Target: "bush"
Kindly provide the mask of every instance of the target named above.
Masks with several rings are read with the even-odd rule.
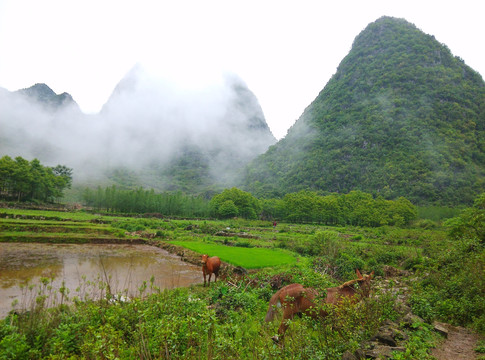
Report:
[[[324,256],[328,258],[333,262],[339,254],[343,251],[345,246],[340,240],[341,240],[338,233],[334,231],[319,231],[312,237],[308,246],[308,254],[312,256]]]
[[[220,230],[219,229],[219,228],[214,225],[211,224],[204,221],[199,227],[199,231],[204,234],[208,234],[213,235]]]
[[[16,332],[14,328],[10,328],[8,334],[4,336],[0,339],[0,360],[21,359],[30,359],[32,355],[33,355],[27,342],[25,335],[21,335]]]
[[[424,229],[433,229],[437,227],[437,223],[435,221],[428,219],[419,219],[421,220],[417,220],[414,224],[416,227]]]
[[[357,269],[361,270],[365,268],[365,264],[363,260],[347,253],[341,253],[335,262],[337,267],[337,274],[340,278],[345,279],[351,279],[355,277],[355,270]]]

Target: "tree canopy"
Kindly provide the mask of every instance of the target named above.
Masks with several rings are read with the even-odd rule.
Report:
[[[210,202],[211,206],[216,217],[227,218],[237,216],[249,219],[254,219],[258,218],[261,208],[259,200],[249,193],[234,187],[230,189],[226,189],[219,194],[213,197]]]
[[[306,222],[330,225],[350,225],[375,227],[385,225],[392,225],[401,226],[407,224],[417,216],[417,211],[414,205],[406,199],[402,197],[396,200],[386,200],[382,197],[374,198],[371,194],[358,191],[352,191],[347,194],[338,194],[320,195],[315,192],[303,190],[297,193],[286,194],[282,199],[270,199],[262,200],[262,217],[270,219],[297,223]]]
[[[58,165],[54,167],[43,166],[37,158],[29,161],[19,156],[14,159],[8,156],[3,156],[0,160],[0,197],[4,199],[13,199],[19,201],[31,201],[36,200],[46,202],[51,202],[62,197],[65,189],[70,188],[72,181],[72,169],[62,165]]]

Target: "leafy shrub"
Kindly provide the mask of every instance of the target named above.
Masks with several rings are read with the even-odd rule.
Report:
[[[471,239],[477,239],[482,245],[485,244],[485,193],[483,193],[475,199],[473,207],[463,210],[459,217],[449,219],[446,223],[449,228],[449,236],[456,239],[466,238]]]
[[[26,336],[20,334],[16,332],[16,329],[11,327],[5,335],[0,338],[0,360],[21,359],[29,359],[33,355],[28,344],[26,340]]]
[[[417,227],[425,229],[432,229],[437,227],[437,223],[435,221],[428,219],[419,219],[413,224]]]
[[[427,324],[423,323],[413,323],[413,330],[408,332],[409,337],[405,345],[405,352],[397,351],[393,352],[393,359],[398,360],[412,360],[416,359],[425,360],[431,360],[435,358],[429,354],[429,350],[435,346],[435,338],[431,326]]]
[[[218,230],[219,232],[219,228],[212,224],[208,223],[204,221],[200,226],[199,224],[199,229],[201,233],[206,234],[214,235]]]
[[[479,353],[485,353],[485,339],[484,341],[483,339],[478,341],[474,350]]]
[[[238,214],[238,209],[232,200],[227,200],[220,204],[220,205],[217,211],[217,214],[220,218],[225,219],[237,216]]]
[[[340,278],[345,279],[349,279],[354,278],[356,268],[361,270],[365,268],[365,264],[363,260],[350,254],[344,252],[339,255],[335,261],[337,268],[337,274]]]
[[[341,240],[338,233],[334,231],[319,231],[312,237],[308,246],[308,254],[314,256],[325,256],[331,259],[335,259],[338,255],[344,248],[345,245],[339,240]]]
[[[429,322],[436,316],[436,314],[432,305],[428,298],[417,294],[413,294],[410,298],[410,303],[413,313],[420,317]]]
[[[158,237],[164,239],[168,237],[168,236],[167,232],[159,230],[157,230],[156,233],[156,237]]]
[[[216,195],[211,199],[210,204],[215,215],[219,218],[230,218],[236,216],[240,216],[246,219],[256,219],[261,209],[261,205],[259,200],[249,193],[234,187],[232,188],[223,190],[221,194]]]
[[[116,221],[112,223],[112,226],[116,228],[120,228],[125,230],[129,232],[142,231],[146,229],[147,227],[146,220],[144,219],[129,219],[125,220],[122,220]]]

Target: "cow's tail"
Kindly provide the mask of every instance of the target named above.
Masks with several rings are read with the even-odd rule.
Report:
[[[268,311],[265,318],[265,322],[272,322],[277,312],[277,308],[281,307],[281,302],[279,296],[281,291],[277,291],[272,297],[269,302],[269,306]]]

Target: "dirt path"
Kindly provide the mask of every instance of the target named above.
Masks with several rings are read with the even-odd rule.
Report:
[[[446,328],[448,329],[448,338],[436,348],[432,350],[432,355],[438,360],[473,360],[477,359],[479,354],[474,351],[476,344],[479,339],[479,336],[464,328],[446,324]]]

